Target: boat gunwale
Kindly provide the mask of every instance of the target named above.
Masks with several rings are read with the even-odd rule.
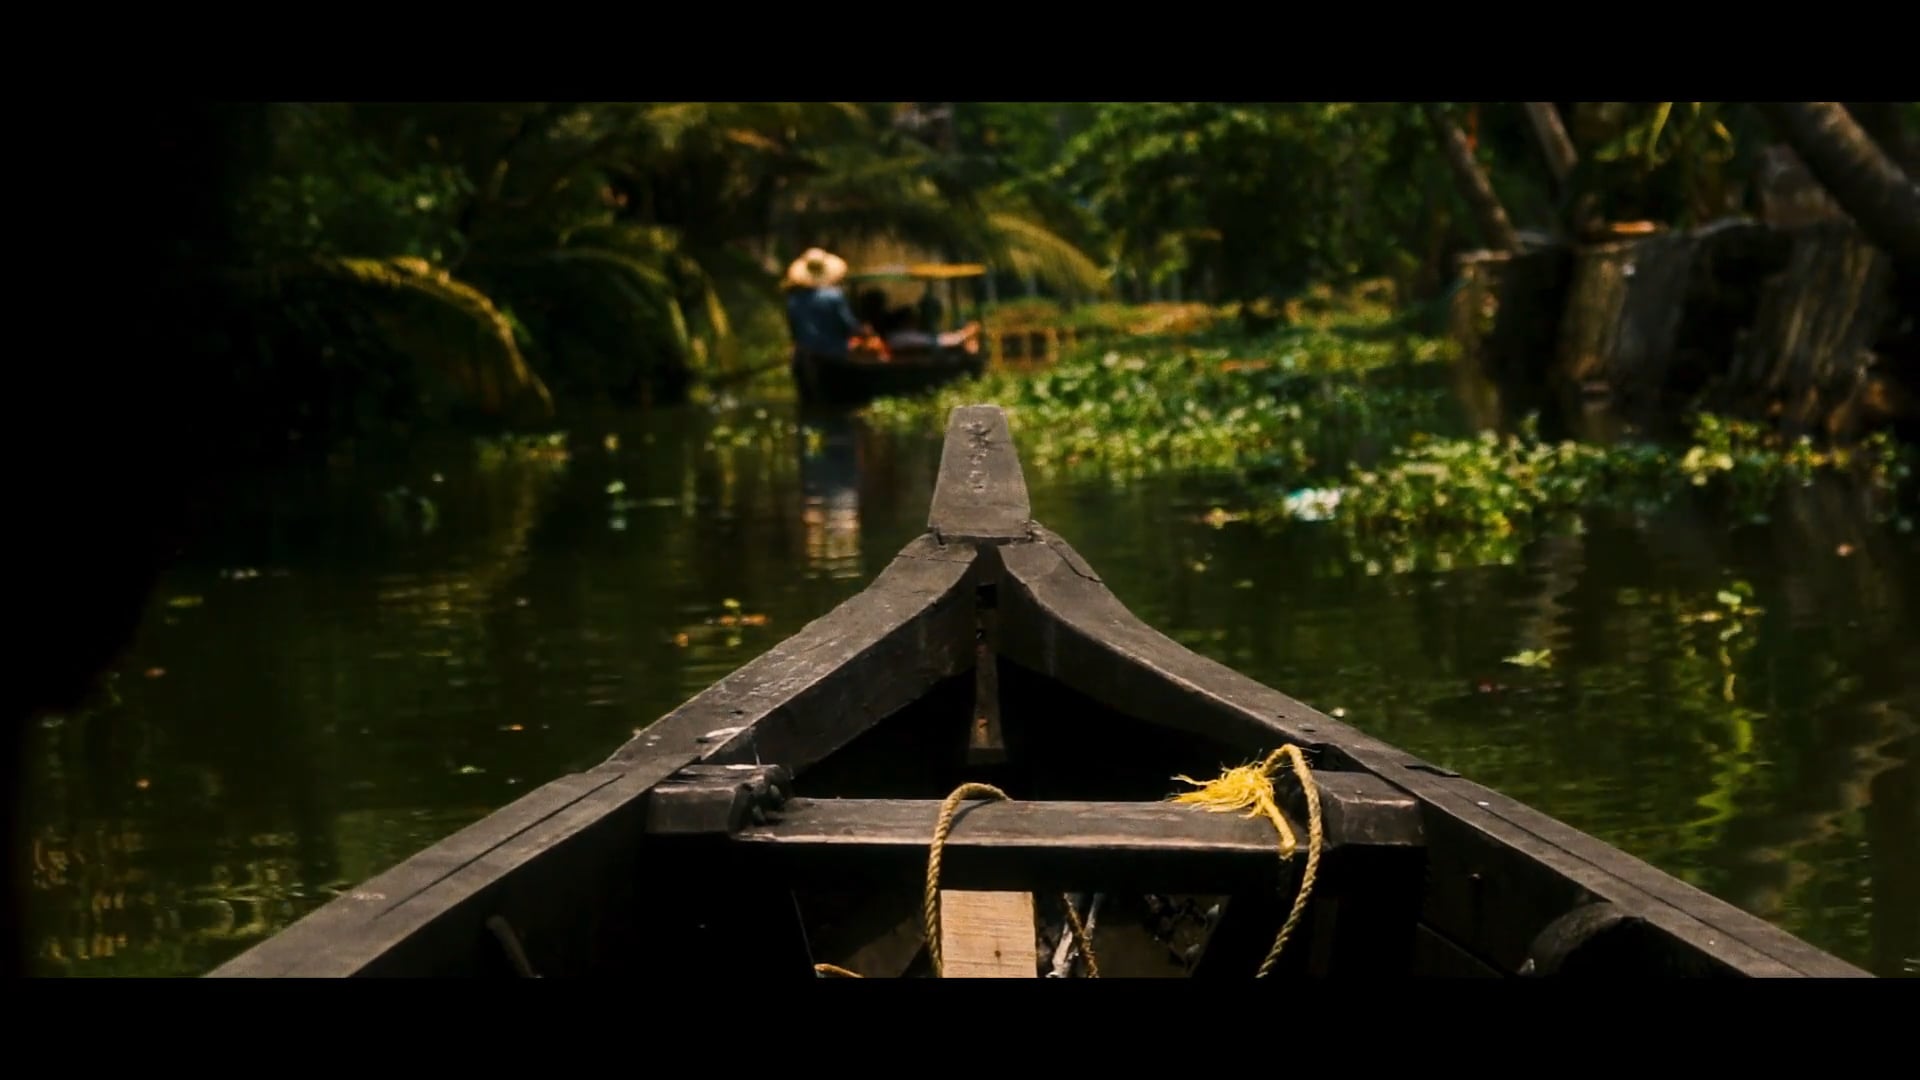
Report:
[[[209,977],[335,977],[381,973],[393,956],[442,920],[470,923],[476,937],[492,911],[487,902],[588,829],[617,830],[622,852],[643,843],[647,795],[688,764],[765,763],[787,766],[796,777],[947,678],[974,666],[975,589],[990,584],[999,590],[1001,656],[1123,712],[1251,749],[1295,742],[1316,759],[1316,768],[1370,773],[1418,800],[1430,839],[1428,884],[1420,915],[1421,929],[1510,975],[1520,970],[1529,944],[1549,927],[1531,924],[1494,932],[1498,955],[1487,955],[1487,899],[1497,916],[1503,894],[1471,887],[1488,872],[1517,872],[1557,916],[1597,901],[1650,928],[1683,953],[1739,976],[1873,977],[1867,972],[1551,816],[1392,746],[1179,644],[1136,617],[1067,542],[1033,522],[1023,473],[1004,412],[995,406],[961,406],[950,414],[926,532],[908,543],[865,589],[644,728],[593,769],[559,777],[357,886],[209,973]],[[1541,905],[1523,906],[1536,923]]]
[[[471,908],[538,864],[543,855],[611,816],[631,818],[637,834],[645,798],[659,783],[691,764],[731,762],[761,752],[778,753],[794,742],[815,746],[811,759],[782,761],[798,770],[825,757],[937,683],[972,666],[972,610],[962,602],[971,578],[972,550],[920,537],[908,543],[868,587],[649,725],[592,769],[556,778],[355,887],[209,973],[209,977],[339,977],[361,974],[433,921],[461,908]],[[808,698],[838,696],[837,709],[810,706]],[[839,718],[838,724],[812,725],[806,719],[820,714]],[[797,720],[802,731],[783,735]]]
[[[1000,550],[1011,586],[1003,595],[1004,656],[1110,707],[1138,714],[1151,704],[1142,697],[1156,681],[1194,713],[1157,715],[1155,721],[1246,746],[1256,754],[1290,741],[1302,747],[1318,768],[1369,773],[1420,801],[1429,837],[1468,831],[1476,843],[1429,843],[1429,894],[1421,918],[1430,931],[1454,938],[1484,935],[1484,913],[1471,912],[1489,899],[1435,896],[1433,888],[1459,887],[1496,869],[1526,873],[1530,863],[1558,877],[1572,904],[1606,903],[1666,934],[1729,972],[1745,976],[1872,977],[1868,973],[1715,896],[1529,805],[1380,740],[1178,643],[1139,619],[1105,585],[1064,539],[1038,528],[1034,543]],[[1545,927],[1527,927],[1506,935],[1506,956],[1480,957],[1515,971],[1525,963],[1527,948]],[[1062,658],[1062,641],[1083,651]]]

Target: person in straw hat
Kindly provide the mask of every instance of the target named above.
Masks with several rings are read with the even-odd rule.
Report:
[[[789,266],[782,285],[787,289],[787,317],[794,348],[791,368],[803,387],[814,388],[817,362],[847,359],[852,338],[873,336],[873,329],[855,315],[841,286],[849,268],[843,259],[815,246],[805,252]]]
[[[831,358],[844,358],[849,350],[849,339],[858,336],[870,336],[874,331],[856,316],[840,284],[849,270],[844,259],[816,247],[808,250],[789,266],[784,283],[787,290],[787,318],[797,353],[809,353]]]

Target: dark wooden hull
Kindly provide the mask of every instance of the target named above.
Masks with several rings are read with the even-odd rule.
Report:
[[[800,399],[806,404],[855,408],[882,397],[914,396],[965,378],[977,377],[985,371],[985,355],[952,349],[923,353],[902,353],[887,362],[855,357],[840,360],[811,357],[796,362],[792,368]]]
[[[557,779],[344,895],[214,972],[214,977],[600,975],[699,971],[812,977],[822,961],[878,977],[926,971],[919,913],[938,803],[965,781],[996,783],[1013,801],[968,808],[945,847],[942,888],[1032,891],[1046,904],[1062,890],[1115,897],[1094,934],[1103,975],[1251,976],[1300,886],[1303,858],[1279,859],[1270,823],[1166,803],[1177,774],[1204,777],[1293,743],[1310,757],[1326,840],[1304,919],[1273,975],[1867,977],[1867,973],[1540,812],[1386,744],[1180,646],[1133,617],[1065,541],[1033,522],[1005,419],[996,408],[954,411],[927,533],[909,544],[866,590],[642,731],[597,768]],[[1166,902],[1143,897],[1192,896],[1221,913],[1180,960],[1146,931],[1166,925]],[[1276,782],[1293,822],[1304,822],[1304,791],[1284,773]]]

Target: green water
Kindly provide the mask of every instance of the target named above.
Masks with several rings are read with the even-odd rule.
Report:
[[[263,479],[165,580],[107,706],[44,723],[33,744],[30,934],[37,972],[50,975],[195,975],[206,971],[338,893],[560,773],[594,765],[630,734],[860,589],[923,525],[938,448],[933,439],[887,440],[854,427],[715,441],[712,416],[693,409],[578,430],[566,461],[482,461],[460,447],[422,448],[415,459]],[[1769,523],[1734,532],[1684,512],[1538,543],[1513,565],[1426,575],[1372,574],[1312,525],[1275,536],[1203,520],[1220,493],[1196,477],[1113,484],[1030,476],[1036,518],[1068,538],[1141,617],[1181,642],[1371,732],[1533,804],[1883,976],[1920,976],[1920,651],[1913,540],[1878,530],[1838,492],[1797,491]],[[1715,593],[1744,579],[1759,607],[1724,644]],[[1525,649],[1552,649],[1552,666],[1522,669],[1502,660]]]

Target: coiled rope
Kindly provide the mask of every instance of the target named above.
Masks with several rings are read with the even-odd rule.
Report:
[[[1289,759],[1305,794],[1309,816],[1308,853],[1299,893],[1273,944],[1254,977],[1267,978],[1303,916],[1315,881],[1324,840],[1319,794],[1301,749],[1286,743],[1258,763],[1237,767],[1206,783],[1182,775],[1175,778],[1200,789],[1171,797],[1169,801],[1199,806],[1211,812],[1230,812],[1246,808],[1253,817],[1265,816],[1277,827],[1282,861],[1292,858],[1299,846],[1293,831],[1279,807],[1272,781],[1284,758]],[[939,894],[939,881],[943,851],[960,804],[970,799],[1011,800],[1004,791],[988,783],[965,783],[944,799],[931,843],[923,908],[926,941],[936,978],[943,975]],[[1069,896],[1065,897],[1068,926],[1087,965],[1089,977],[1099,977],[1097,962],[1086,927]],[[816,975],[861,978],[859,974],[833,964],[815,964]]]
[[[1201,789],[1176,796],[1170,801],[1199,805],[1212,812],[1229,812],[1246,808],[1252,817],[1266,816],[1273,822],[1280,837],[1281,859],[1289,859],[1297,852],[1297,839],[1277,804],[1271,778],[1284,757],[1290,757],[1306,798],[1309,818],[1308,854],[1300,888],[1289,915],[1255,977],[1267,978],[1305,911],[1316,877],[1324,839],[1318,792],[1301,749],[1286,743],[1260,762],[1231,769],[1215,780],[1204,783],[1182,776],[1175,778]]]

